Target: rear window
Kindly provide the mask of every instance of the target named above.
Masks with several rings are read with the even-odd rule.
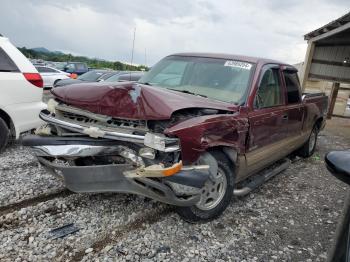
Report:
[[[74,64],[76,65],[76,69],[79,70],[86,70],[87,68],[85,64],[81,63],[76,63],[78,64]]]
[[[15,63],[14,63],[4,50],[0,47],[0,72],[19,72],[19,70]]]

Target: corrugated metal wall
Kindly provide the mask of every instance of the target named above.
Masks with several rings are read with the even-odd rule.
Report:
[[[350,84],[350,65],[344,64],[344,60],[348,59],[349,61],[350,55],[350,46],[343,45],[339,46],[317,46],[316,44],[315,48],[310,69],[310,73],[309,77],[311,78],[323,79],[332,81],[349,82]]]

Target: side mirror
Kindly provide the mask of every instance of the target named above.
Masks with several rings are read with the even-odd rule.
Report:
[[[333,152],[330,152],[325,156],[325,160],[327,168],[335,177],[349,185],[350,185],[350,151],[331,151]]]

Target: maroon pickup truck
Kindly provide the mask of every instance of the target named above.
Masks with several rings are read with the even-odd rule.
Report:
[[[35,136],[28,136],[23,139],[23,144],[31,147],[42,165],[55,175],[62,178],[67,188],[75,192],[115,192],[139,194],[177,207],[178,212],[187,222],[208,221],[220,215],[230,203],[232,195],[245,195],[288,166],[287,156],[296,153],[303,157],[311,156],[315,149],[318,132],[324,127],[328,101],[324,94],[301,94],[296,68],[273,60],[222,54],[194,53],[182,53],[168,56],[155,65],[139,82],[77,84],[52,90],[54,98],[49,101],[47,110],[41,111],[40,116],[47,124],[37,130]]]

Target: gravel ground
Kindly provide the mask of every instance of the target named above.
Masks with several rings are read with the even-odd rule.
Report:
[[[116,194],[72,194],[63,188],[60,181],[47,174],[37,163],[28,150],[12,144],[0,158],[0,261],[109,261],[324,261],[334,235],[336,224],[341,212],[347,189],[345,185],[334,178],[327,172],[323,162],[324,154],[332,149],[348,149],[350,144],[350,120],[336,118],[329,122],[327,128],[320,134],[317,150],[313,158],[297,160],[285,171],[246,197],[234,198],[230,206],[220,218],[210,223],[193,225],[182,221],[174,212],[172,207],[137,196]],[[58,239],[52,239],[48,231],[73,222],[80,230],[74,234]]]

